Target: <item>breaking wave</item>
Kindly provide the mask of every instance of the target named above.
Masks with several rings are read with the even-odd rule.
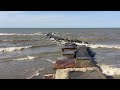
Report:
[[[120,45],[113,45],[101,44],[86,44],[82,43],[84,44],[78,43],[75,44],[80,45],[84,45],[88,46],[92,48],[111,48],[116,49],[120,49]]]
[[[34,71],[31,75],[27,76],[26,80],[27,79],[31,79],[36,76],[38,76],[42,73],[39,72],[44,70],[44,68],[41,68],[41,69]]]
[[[119,44],[117,45],[113,45],[101,44],[86,44],[83,42],[81,43],[73,42],[78,45],[83,45],[93,48],[107,48],[120,49],[120,45]],[[58,45],[60,45],[60,43],[64,45],[64,44],[68,42],[65,41],[63,40],[59,43],[57,41],[55,42],[59,44]],[[54,39],[50,39],[53,41],[55,41]]]
[[[107,49],[111,48],[116,49],[120,49],[120,45],[119,44],[117,45],[113,45],[101,44],[85,44],[84,42],[80,43],[74,42],[75,43],[78,45],[83,45],[93,48],[109,48]],[[68,42],[65,41],[63,40],[60,42],[56,41],[56,42],[58,45],[63,44],[63,45]],[[50,40],[55,42],[54,38],[51,38]]]
[[[102,64],[103,65],[99,65],[102,70],[102,73],[108,76],[120,75],[120,68],[118,68],[112,65],[108,65]]]
[[[8,52],[17,51],[25,49],[32,47],[33,46],[27,46],[21,47],[23,46],[19,47],[12,47],[0,48],[0,52]]]
[[[120,45],[113,45],[101,44],[85,44],[84,42],[82,43],[78,43],[74,42],[78,45],[83,45],[93,48],[106,48],[111,49],[109,48],[113,49],[111,48],[116,49],[120,49]],[[68,43],[66,41],[62,41],[59,43],[63,44]],[[60,44],[58,43],[57,41],[58,45]]]
[[[49,60],[51,59],[45,59],[48,61],[54,64],[56,62],[51,60]]]
[[[80,43],[76,42],[73,43],[76,43],[78,45],[83,45],[93,48],[107,48],[120,49],[120,44],[116,45],[117,44],[113,45],[101,44],[87,44],[84,42]],[[54,38],[50,38],[50,40],[57,43],[58,45],[68,43],[66,41],[62,40],[60,42],[55,40]]]
[[[116,49],[120,49],[120,45],[104,45],[98,44],[92,45],[93,44],[89,45],[91,48],[111,48]]]
[[[56,46],[56,44],[53,44],[49,45],[41,45],[29,46],[21,46],[17,47],[19,46],[13,47],[8,47],[2,48],[4,47],[0,48],[0,52],[7,52],[18,51],[30,48],[32,48],[45,47]]]
[[[28,56],[24,58],[13,59],[17,61],[18,61],[31,60],[35,59],[37,57],[32,56]]]

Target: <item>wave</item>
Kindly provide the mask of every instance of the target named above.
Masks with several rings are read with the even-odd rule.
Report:
[[[49,59],[44,59],[54,64],[56,62]]]
[[[120,49],[120,45],[118,44],[119,45],[114,45],[110,44],[112,45],[102,44],[85,44],[84,42],[80,43],[74,42],[75,44],[79,46],[79,45],[83,45],[93,48],[107,48]],[[62,44],[65,44],[67,42],[62,42]]]
[[[119,45],[114,45],[110,44],[112,45],[102,44],[85,44],[84,42],[80,43],[74,42],[75,44],[79,46],[80,45],[84,45],[95,49],[96,48],[104,48],[113,49],[111,48],[116,49],[120,49],[120,45],[118,44]],[[61,44],[63,44],[68,43],[66,41],[62,41]]]
[[[85,45],[91,47],[91,48],[111,48],[111,49],[113,48],[113,49],[120,49],[120,45],[113,45],[112,43],[111,45],[107,45],[107,44],[81,44],[81,45]],[[79,44],[80,45],[80,44]]]
[[[99,65],[102,70],[102,73],[106,75],[107,76],[111,76],[120,75],[120,68],[117,68],[112,65],[108,65],[103,64]],[[30,79],[34,77],[34,76],[38,76],[42,73],[39,72],[45,70],[43,67],[42,69],[34,71],[31,76],[30,74],[26,79]],[[50,59],[50,61],[51,61],[51,60]]]
[[[13,47],[8,47],[2,48],[4,47],[0,48],[0,52],[6,52],[19,51],[25,49],[32,48],[45,47],[56,46],[56,44],[52,44],[48,45],[39,45],[27,46],[21,46],[17,47],[19,46]]]
[[[116,49],[120,49],[120,44],[114,44],[116,45],[112,44],[111,45],[105,44],[87,44],[84,42],[80,43],[76,42],[73,42],[77,45],[83,45],[93,48],[108,48],[109,50],[109,48],[113,49],[111,48]],[[53,38],[50,38],[50,40],[57,43],[57,45],[62,45],[60,44],[65,45],[63,44],[68,43],[64,40],[58,41]],[[55,33],[54,35],[56,36]]]
[[[105,45],[99,44],[94,44],[96,45],[90,44],[92,45],[88,45],[92,48],[111,48],[116,49],[120,49],[120,45],[107,45],[103,44]]]
[[[21,47],[23,46],[19,47],[12,47],[0,48],[0,52],[8,52],[17,51],[25,49],[32,47],[33,46],[27,46]]]
[[[112,65],[108,65],[102,64],[97,66],[100,66],[101,69],[103,74],[107,75],[108,76],[120,75],[120,68],[118,68]]]
[[[0,33],[1,37],[3,35],[47,35],[41,32],[37,32],[39,33],[28,34],[24,34],[14,33]]]
[[[24,58],[12,59],[18,61],[31,60],[35,59],[37,57],[32,56],[28,56]]]
[[[36,76],[38,76],[42,73],[39,72],[44,70],[44,68],[41,68],[41,69],[34,71],[33,72],[31,75],[27,76],[26,80],[27,79],[31,79]]]

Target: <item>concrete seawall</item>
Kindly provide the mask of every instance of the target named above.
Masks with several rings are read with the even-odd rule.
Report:
[[[67,59],[63,59],[56,61],[53,67],[53,71],[54,70],[56,71],[53,73],[46,73],[43,78],[44,79],[107,79],[107,77],[103,74],[102,73],[102,72],[99,66],[97,66],[97,61],[96,63],[93,59],[95,56],[96,55],[91,52],[90,51],[89,47],[83,46],[79,46],[79,47],[73,42],[83,42],[79,40],[72,40],[66,39],[56,36],[52,33],[48,33],[47,36],[47,37],[52,38],[57,41],[64,40],[69,42],[67,43],[65,43],[65,47],[60,50],[63,52],[63,56]],[[88,43],[87,41],[86,43]]]

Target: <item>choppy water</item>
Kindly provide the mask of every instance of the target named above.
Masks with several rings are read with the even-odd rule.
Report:
[[[36,75],[40,75],[39,71],[43,70],[43,69],[51,67],[56,60],[62,57],[61,52],[62,43],[59,43],[51,40],[45,36],[45,33],[49,32],[53,32],[55,35],[66,38],[74,39],[78,39],[82,41],[89,42],[88,46],[90,46],[96,53],[96,60],[103,70],[103,74],[104,73],[108,75],[120,75],[119,68],[120,70],[120,29],[0,29],[0,78],[17,79],[27,79],[31,78]]]

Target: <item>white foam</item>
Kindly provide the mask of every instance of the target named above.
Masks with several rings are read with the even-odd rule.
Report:
[[[107,45],[103,44],[105,45],[99,44],[90,44],[89,46],[92,48],[109,48],[120,49],[120,45]]]
[[[0,48],[0,52],[7,52],[18,51],[24,49],[26,49],[31,47],[33,46],[26,46],[22,47],[23,46],[19,47],[12,47]]]
[[[55,39],[54,38],[50,38],[51,41],[55,41]]]
[[[118,68],[112,65],[108,65],[102,64],[103,65],[99,65],[102,70],[102,73],[109,76],[120,75],[120,68]]]
[[[32,60],[36,58],[32,56],[28,56],[24,58],[13,59],[19,61],[29,60]]]
[[[120,44],[116,44],[118,45],[115,44],[115,45],[110,44],[112,45],[102,44],[87,44],[84,42],[80,43],[76,42],[73,42],[77,45],[83,45],[93,48],[109,48],[120,49]],[[66,42],[67,44],[67,42],[63,40],[62,39],[60,43],[64,45]],[[52,41],[57,42],[54,38],[49,39],[52,40]],[[58,45],[60,45],[59,42]]]
[[[92,48],[109,48],[120,49],[120,45],[119,44],[117,45],[113,45],[101,44],[89,44],[79,43],[75,43],[78,45],[83,45],[88,46]]]
[[[33,34],[34,35],[47,35],[42,33],[43,32],[38,32]]]
[[[90,44],[85,44],[84,42],[80,43],[75,42],[76,45],[83,45],[88,46]]]
[[[63,44],[67,43],[67,42],[63,40],[62,39],[61,44]]]
[[[51,60],[49,60],[51,59],[45,59],[48,61],[54,64],[56,62]]]
[[[39,71],[45,70],[43,68],[37,71],[34,71],[32,75],[29,76],[25,79],[30,79],[34,77],[35,76],[36,76],[40,75]]]

